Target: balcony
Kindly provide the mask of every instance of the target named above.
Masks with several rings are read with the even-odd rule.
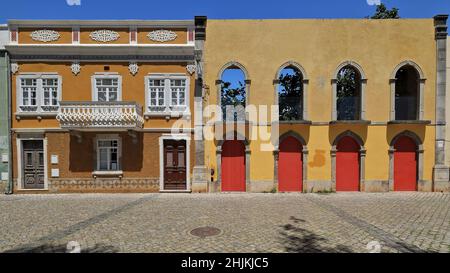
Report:
[[[60,109],[56,118],[60,123],[61,128],[70,129],[109,129],[132,130],[143,128],[144,120],[142,112],[142,107],[138,104],[134,102],[85,102],[60,102]]]

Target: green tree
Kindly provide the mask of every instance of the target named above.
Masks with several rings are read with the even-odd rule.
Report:
[[[221,97],[222,111],[224,119],[226,118],[226,106],[229,105],[236,107],[239,106],[245,107],[246,103],[246,90],[245,85],[243,82],[239,81],[238,83],[238,87],[232,88],[230,82],[223,82],[222,80],[221,87]],[[237,117],[236,112],[234,118],[236,121]]]
[[[303,93],[302,74],[297,70],[292,74],[280,74],[279,80],[280,88],[278,92],[279,100],[279,120],[301,120],[303,117],[302,113],[303,105],[302,97]]]
[[[337,120],[354,120],[359,119],[359,90],[360,78],[358,73],[353,68],[349,67],[345,67],[340,70],[337,76]]]
[[[374,15],[369,18],[374,19],[398,19],[400,18],[399,13],[399,9],[395,8],[392,8],[390,11],[382,2],[379,6],[378,4],[376,11]]]

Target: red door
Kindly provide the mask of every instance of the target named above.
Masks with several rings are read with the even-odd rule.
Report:
[[[298,191],[302,191],[302,170],[303,166],[302,157],[302,151],[303,147],[299,141],[293,137],[288,137],[280,143],[279,149],[278,172],[278,187],[280,192]]]
[[[246,177],[245,146],[243,142],[238,140],[228,140],[224,142],[222,148],[221,167],[221,171],[222,191],[246,191]]]
[[[348,136],[342,138],[339,142],[337,146],[336,161],[336,191],[359,191],[360,174],[360,170],[359,153],[360,148],[357,142],[352,138]]]
[[[417,161],[416,152],[417,148],[415,143],[410,137],[402,136],[395,142],[394,147],[395,150],[394,155],[394,191],[417,191]]]

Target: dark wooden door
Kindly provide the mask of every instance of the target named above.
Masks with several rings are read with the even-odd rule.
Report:
[[[187,190],[186,175],[186,140],[164,140],[164,190]]]
[[[43,140],[23,140],[23,165],[24,189],[44,189],[44,160]]]

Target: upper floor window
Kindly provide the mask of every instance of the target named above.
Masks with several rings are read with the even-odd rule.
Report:
[[[23,113],[54,113],[58,111],[59,107],[59,102],[61,99],[61,91],[62,81],[60,76],[52,74],[47,74],[37,73],[35,74],[19,75],[17,78],[17,111]]]
[[[174,74],[172,75],[164,75],[151,75],[146,77],[146,113],[151,114],[158,114],[178,112],[185,112],[189,111],[188,107],[189,93],[189,80],[187,76]]]
[[[420,77],[418,72],[412,65],[406,65],[401,68],[397,71],[395,78],[395,120],[419,120],[419,93]]]
[[[342,68],[338,73],[337,77],[336,104],[337,116],[337,120],[361,120],[361,76],[359,71],[352,66],[349,65]]]
[[[281,70],[279,74],[278,81],[278,93],[279,115],[279,121],[299,120],[303,120],[303,76],[299,69],[293,66],[288,66]]]
[[[247,97],[246,75],[239,65],[233,64],[223,70],[220,80],[220,91],[221,107],[223,118],[223,120],[230,121],[241,121],[245,120],[245,108],[247,104],[246,98]]]
[[[121,101],[122,97],[121,92],[122,87],[121,76],[114,74],[98,74],[93,76],[93,100],[101,102],[114,102]]]

